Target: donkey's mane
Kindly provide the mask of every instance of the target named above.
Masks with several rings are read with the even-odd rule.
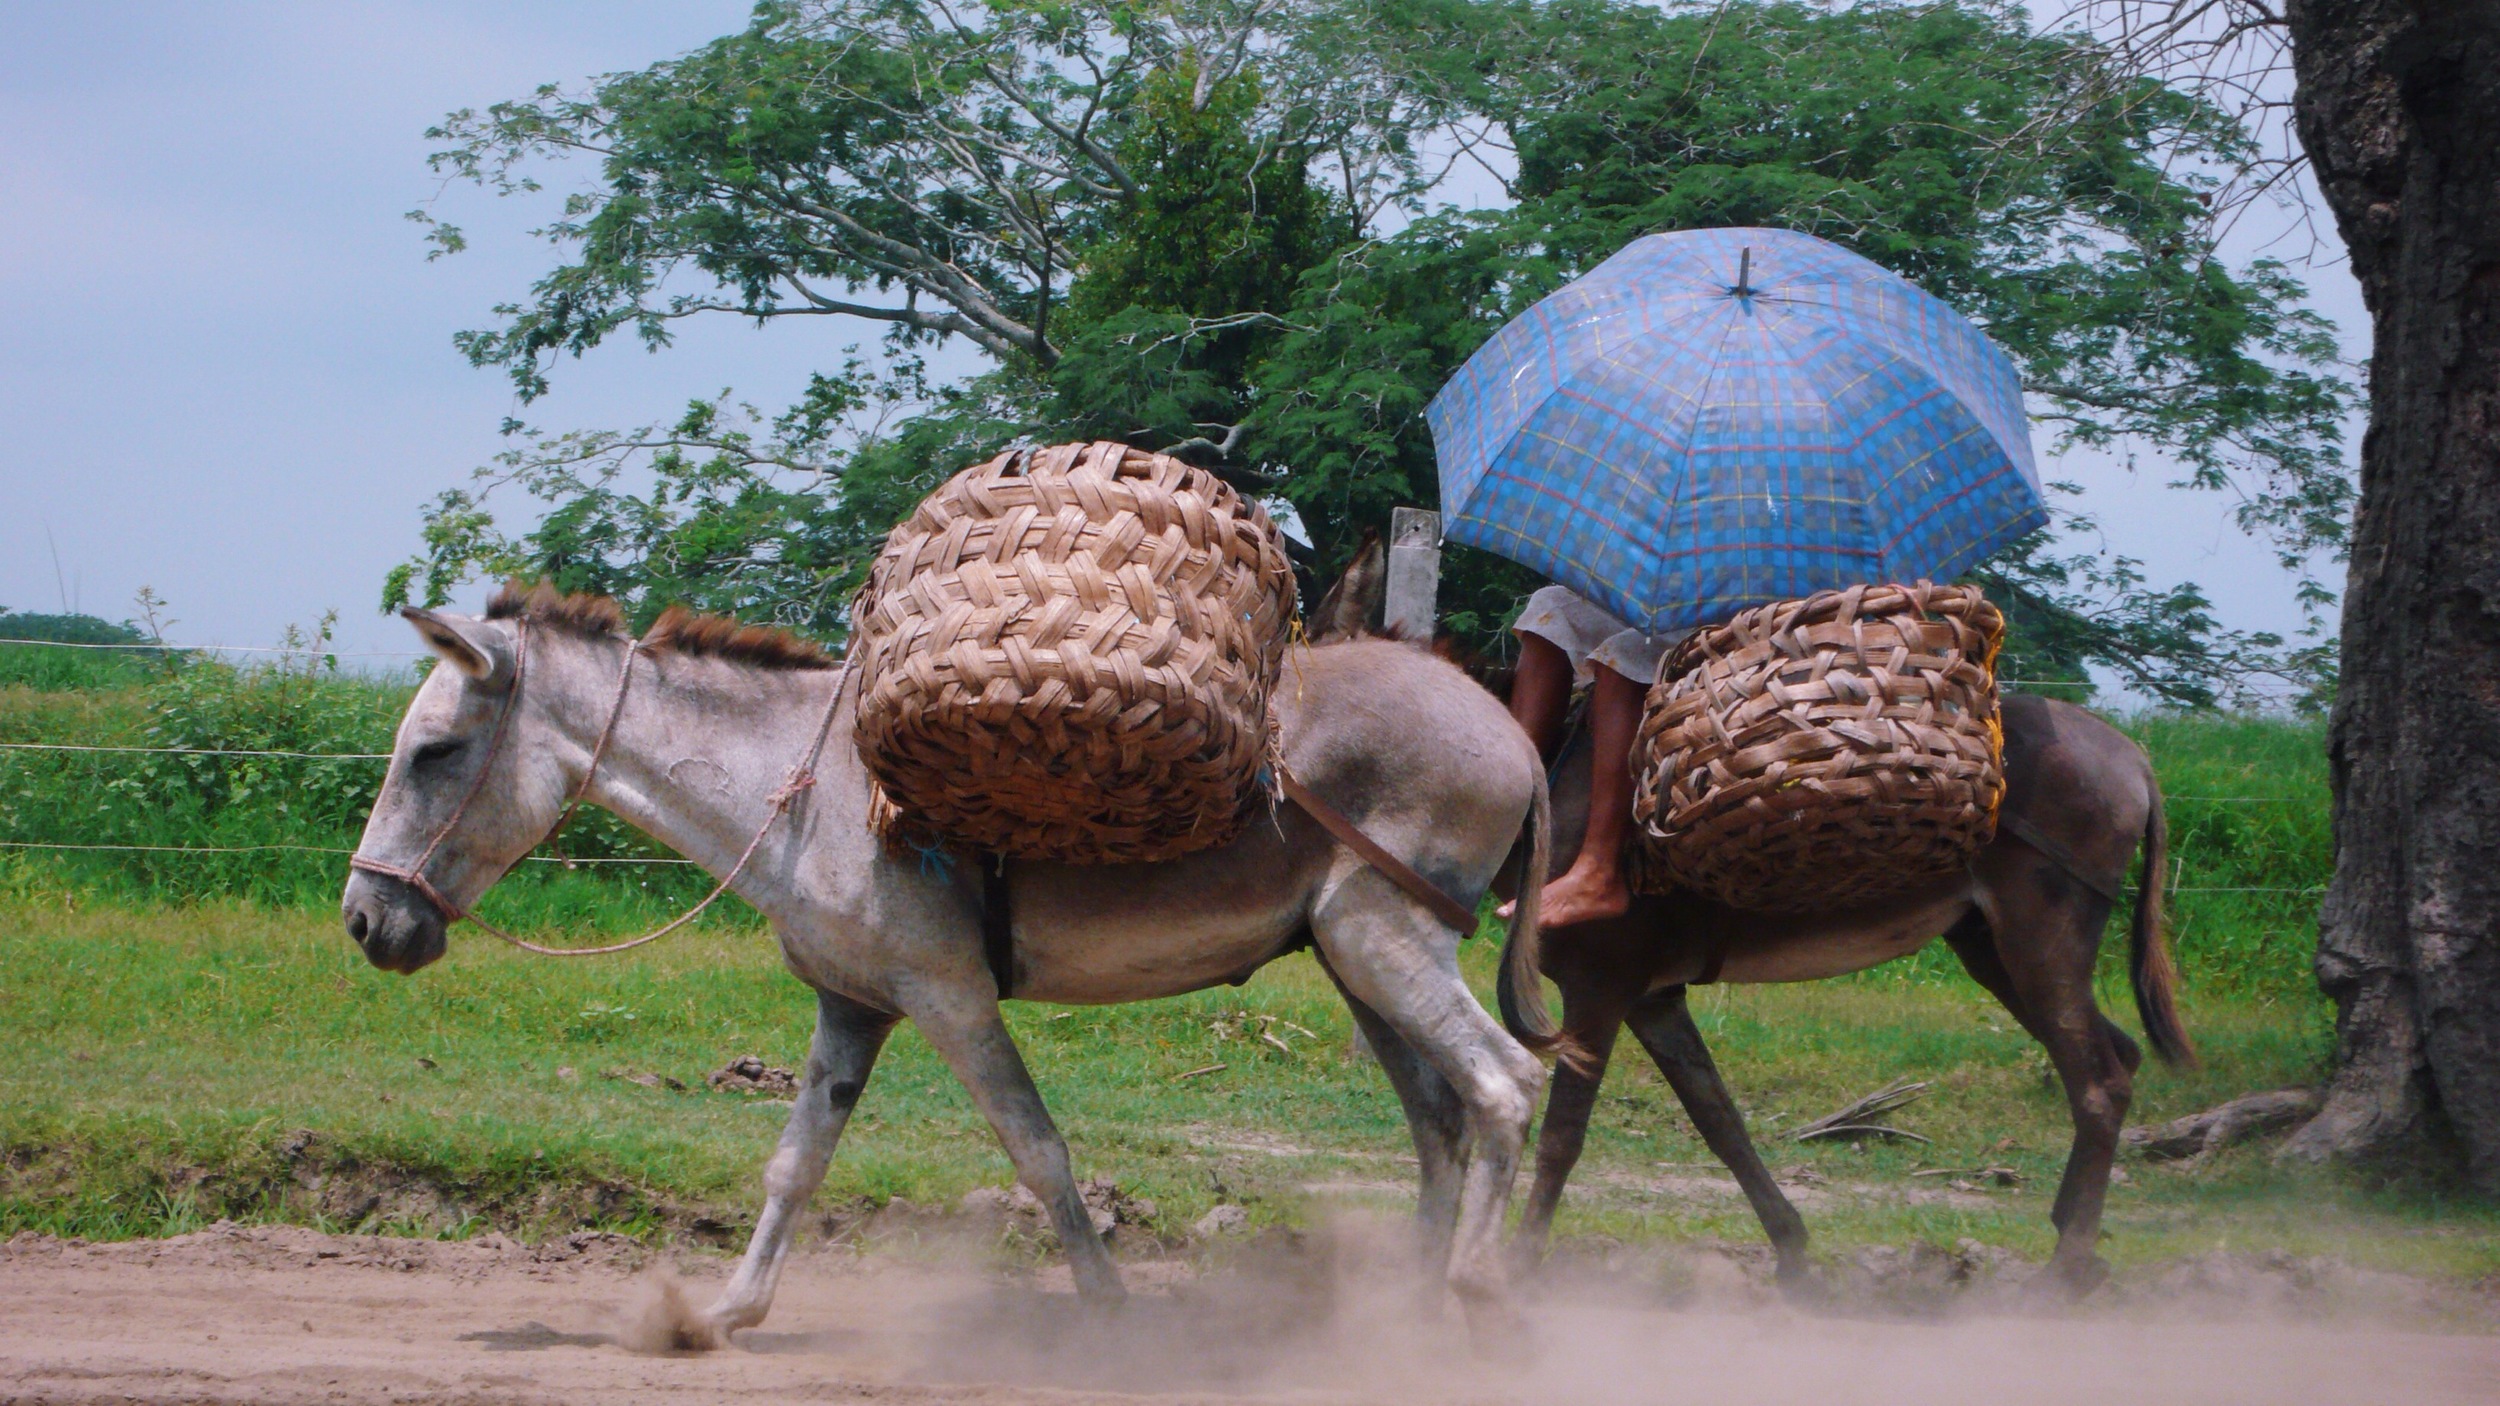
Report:
[[[748,624],[729,616],[698,613],[674,604],[666,609],[643,636],[644,647],[698,657],[708,657],[767,669],[800,670],[833,668],[836,662],[816,644],[782,629]],[[562,593],[544,579],[533,587],[510,581],[487,603],[486,618],[523,620],[592,639],[624,634],[625,612],[611,597],[590,593]]]

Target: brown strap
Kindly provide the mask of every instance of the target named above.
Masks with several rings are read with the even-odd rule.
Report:
[[[1339,842],[1462,935],[1472,934],[1477,924],[1474,913],[1367,836],[1342,813],[1300,783],[1280,759],[1275,769],[1284,796],[1304,811]]]
[[[2113,906],[2124,906],[2118,881],[2104,881],[2094,877],[2069,848],[2010,810],[2001,810],[1998,820],[1999,828],[2013,834],[2017,839],[2042,853],[2077,882],[2110,901]]]
[[[1713,929],[1705,940],[1705,958],[1702,972],[1689,984],[1696,985],[1713,985],[1719,982],[1729,953],[1727,941],[1723,932]]]
[[[982,925],[985,959],[994,980],[999,1001],[1013,997],[1015,982],[1014,946],[1009,886],[1002,857],[986,854],[975,857],[982,879]]]

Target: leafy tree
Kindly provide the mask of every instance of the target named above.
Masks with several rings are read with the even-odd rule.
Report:
[[[1142,273],[1137,229],[1186,244],[1173,222],[1198,201],[1232,196],[1179,188],[1179,177],[1238,182],[1289,204],[1305,150],[1335,151],[1347,202],[1372,212],[1411,193],[1425,177],[1401,152],[1403,127],[1429,119],[1366,92],[1346,61],[1271,61],[1279,45],[1348,28],[1329,0],[1066,5],[1014,0],[974,7],[948,0],[762,0],[748,29],[637,73],[613,75],[578,96],[549,85],[523,100],[455,113],[431,131],[437,169],[512,194],[539,190],[535,164],[552,156],[595,157],[600,183],[571,196],[545,233],[573,256],[533,286],[531,300],[497,308],[505,324],[459,340],[473,363],[505,367],[526,398],[544,391],[549,358],[584,351],[623,328],[658,346],[683,318],[725,312],[758,319],[835,316],[882,325],[903,341],[959,335],[998,358],[1055,365],[1062,352],[1048,325],[1090,249]],[[464,247],[463,232],[418,212],[441,253]],[[1250,238],[1286,254],[1309,230],[1282,227]],[[1235,159],[1237,138],[1285,163],[1277,173]],[[1186,281],[1170,268],[1139,285],[1149,299]],[[681,270],[710,281],[699,293],[665,290]],[[1262,257],[1231,261],[1256,291]],[[1255,62],[1290,81],[1264,84],[1248,72]]]
[[[530,436],[480,473],[480,491],[448,490],[427,510],[424,555],[392,569],[384,583],[384,606],[443,603],[460,580],[475,574],[549,576],[561,589],[612,594],[639,628],[675,602],[837,637],[846,629],[847,604],[890,526],[949,474],[1006,435],[978,393],[987,385],[930,393],[908,362],[870,378],[855,361],[838,376],[817,375],[801,403],[771,421],[727,395],[691,402],[677,421],[633,431]],[[549,505],[535,527],[515,539],[500,533],[480,498],[508,486]],[[900,406],[916,411],[886,433]]]
[[[1511,315],[1642,232],[1739,221],[1804,229],[1853,247],[1961,307],[2009,349],[2060,442],[2164,452],[2197,484],[2239,493],[2242,520],[2295,560],[2339,542],[2348,492],[2335,437],[2350,391],[2326,370],[2332,343],[2284,268],[2222,261],[2212,219],[2256,160],[2243,128],[2215,104],[2127,67],[2124,53],[2077,33],[2035,33],[2020,11],[1993,3],[1636,5],[1619,0],[1184,0],[1177,4],[767,0],[746,30],[648,69],[447,119],[439,165],[505,192],[533,190],[546,158],[585,154],[598,170],[547,229],[565,260],[461,347],[535,397],[555,360],[627,329],[656,346],[687,316],[839,317],[883,331],[900,373],[846,372],[840,395],[881,412],[733,416],[724,399],[640,435],[531,437],[487,473],[554,505],[538,530],[507,542],[469,494],[437,504],[428,553],[394,587],[438,591],[467,571],[531,564],[653,601],[672,594],[826,628],[876,535],[935,477],[1016,439],[1109,435],[1189,455],[1296,510],[1323,576],[1396,504],[1438,501],[1423,406],[1451,371]],[[2125,558],[2031,542],[1988,565],[1986,578],[2013,605],[2026,677],[2073,678],[2102,663],[2173,699],[2203,703],[2292,663],[2275,639],[2220,630],[2192,587],[2153,588]],[[1444,573],[1450,625],[1489,646],[1532,577],[1463,552]],[[1505,180],[1511,204],[1478,212],[1425,210],[1438,177],[1469,160]],[[983,349],[995,368],[954,388],[919,385],[912,349],[952,336]]]
[[[0,606],[0,639],[86,644],[146,644],[150,638],[129,622],[116,623],[94,616],[78,613],[53,614],[16,611]]]
[[[1262,87],[1256,74],[1240,73],[1202,89],[1193,63],[1148,77],[1118,155],[1139,180],[1139,191],[1090,248],[1070,291],[1065,354],[1053,369],[1060,432],[1077,436],[1116,438],[1156,449],[1202,448],[1228,460],[1241,442],[1240,406],[1251,370],[1292,327],[1270,311],[1291,305],[1301,278],[1353,240],[1353,220],[1343,201],[1309,179],[1310,147],[1257,129]]]

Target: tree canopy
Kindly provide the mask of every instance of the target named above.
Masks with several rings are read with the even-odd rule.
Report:
[[[647,613],[676,598],[839,634],[842,605],[886,527],[942,476],[1010,442],[1102,435],[1189,456],[1295,513],[1315,579],[1333,572],[1395,505],[1438,502],[1425,402],[1507,318],[1644,232],[1709,225],[1781,225],[1830,238],[1917,282],[1969,315],[2009,351],[2056,443],[2152,450],[2180,465],[2187,481],[2237,494],[2241,521],[2295,561],[2340,543],[2350,492],[2337,441],[2351,390],[2332,373],[2333,341],[2285,267],[2223,260],[2212,216],[2257,159],[2237,119],[2081,33],[2038,33],[2019,9],[1990,3],[1636,5],[1625,0],[1075,0],[765,0],[747,28],[677,59],[445,119],[437,167],[507,194],[536,193],[566,155],[592,165],[546,229],[559,263],[459,347],[536,399],[559,362],[627,331],[657,347],[687,317],[841,318],[882,339],[879,354],[818,375],[800,404],[767,415],[718,396],[644,430],[548,437],[513,423],[514,449],[428,513],[428,553],[393,574],[391,596],[437,598],[472,573],[524,569],[618,594]],[[2192,584],[2155,585],[2124,555],[2064,546],[2090,534],[2035,538],[1980,569],[2017,624],[2011,677],[2077,678],[2098,662],[2173,700],[2202,703],[2304,662],[2276,639],[2224,630]],[[1490,646],[1534,578],[1480,554],[1455,551],[1444,569],[1446,624]],[[530,531],[503,534],[482,499],[508,484],[547,508]],[[922,357],[951,338],[979,349],[985,371],[932,385]],[[1500,198],[1452,209],[1452,174]],[[421,213],[442,252],[465,236]]]

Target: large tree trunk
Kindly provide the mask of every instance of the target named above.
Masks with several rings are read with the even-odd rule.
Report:
[[[2325,1108],[2285,1149],[2294,1156],[2382,1156],[2440,1143],[2460,1148],[2475,1182],[2500,1194],[2500,4],[2492,0],[2293,0],[2289,7],[2298,130],[2347,245],[2374,324],[2369,410],[2343,625],[2341,686],[2330,731],[2337,869],[2322,911],[2317,976],[2338,1007],[2339,1061]]]

